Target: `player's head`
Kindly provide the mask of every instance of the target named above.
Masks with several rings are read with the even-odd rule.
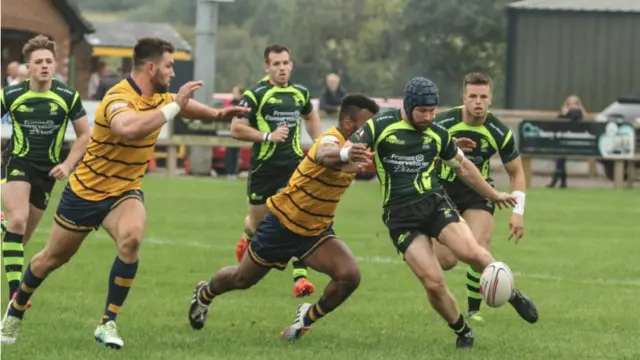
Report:
[[[403,103],[403,107],[408,120],[416,129],[425,130],[432,124],[434,113],[439,103],[438,89],[432,81],[423,77],[415,77],[409,81],[405,88]]]
[[[56,44],[46,36],[42,35],[38,35],[28,41],[23,47],[22,52],[28,67],[30,80],[36,82],[44,83],[52,80],[56,70]]]
[[[492,82],[489,77],[481,73],[469,73],[464,77],[463,86],[463,103],[468,114],[475,118],[481,118],[485,117],[492,101]]]
[[[173,54],[175,50],[171,43],[159,38],[151,37],[139,38],[133,50],[133,62],[134,72],[145,76],[151,83],[156,93],[163,93],[167,92],[171,81],[175,75]]]
[[[350,94],[343,98],[339,112],[339,120],[340,128],[346,136],[349,136],[364,125],[366,121],[379,112],[379,106],[375,101],[363,95],[357,94]]]
[[[266,47],[264,51],[265,71],[268,75],[271,82],[277,85],[284,86],[289,82],[290,77],[293,66],[293,64],[290,58],[290,51],[288,47],[278,44],[273,44]]]

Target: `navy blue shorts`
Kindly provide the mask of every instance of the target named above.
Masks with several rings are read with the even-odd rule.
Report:
[[[129,190],[117,196],[111,197],[98,201],[93,201],[84,199],[75,194],[67,183],[62,195],[54,219],[57,224],[68,230],[76,232],[89,232],[95,229],[97,230],[109,213],[125,200],[133,198],[144,202],[144,193],[140,190]]]
[[[309,256],[320,246],[327,240],[336,236],[331,225],[319,235],[311,236],[304,236],[293,232],[286,228],[278,219],[275,215],[269,213],[259,225],[250,243],[248,251],[249,257],[257,264],[266,267],[282,270],[286,269],[288,262],[294,257],[303,260]]]

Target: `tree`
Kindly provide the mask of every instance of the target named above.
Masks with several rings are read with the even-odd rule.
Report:
[[[506,17],[504,10],[508,0],[478,0],[474,1],[452,0],[445,1],[431,0],[410,0],[405,12],[406,26],[404,32],[405,37],[410,40],[411,46],[407,60],[407,66],[413,68],[415,72],[433,79],[439,87],[445,103],[454,104],[460,102],[460,82],[464,74],[473,71],[483,72],[497,80],[501,79],[505,63]],[[499,92],[503,85],[498,81],[494,81]],[[500,93],[496,93],[496,100],[501,99]]]

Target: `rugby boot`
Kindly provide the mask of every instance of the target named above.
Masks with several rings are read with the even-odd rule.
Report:
[[[468,349],[473,347],[474,342],[474,338],[473,333],[471,329],[469,329],[469,331],[463,334],[457,336],[456,343],[456,348],[459,349]]]
[[[241,261],[249,246],[249,242],[246,238],[244,234],[241,239],[239,241],[236,247],[236,253],[237,261],[239,262]]]
[[[538,312],[536,307],[532,300],[526,296],[518,289],[514,289],[511,299],[509,301],[521,318],[528,322],[532,324],[538,322]]]
[[[292,324],[286,327],[281,333],[281,339],[289,341],[294,341],[299,339],[307,332],[311,330],[310,326],[304,326],[304,319],[305,315],[309,310],[313,304],[305,303],[300,305],[297,309],[296,315],[294,320]]]
[[[107,348],[120,349],[124,346],[124,343],[118,332],[117,327],[115,321],[111,320],[103,324],[98,325],[94,333],[95,341],[102,344]]]
[[[192,328],[196,330],[199,330],[203,328],[205,323],[209,308],[209,305],[205,304],[198,298],[198,294],[201,290],[201,289],[207,285],[207,282],[201,280],[196,286],[194,290],[188,314],[189,321]]]
[[[295,282],[293,290],[293,295],[296,297],[303,297],[312,295],[314,293],[315,289],[314,285],[306,278],[300,278]]]
[[[9,315],[9,310],[12,305],[13,301],[10,301],[6,311],[2,319],[0,327],[1,339],[1,344],[13,344],[17,341],[19,332],[19,328],[21,323],[21,319],[17,317]]]

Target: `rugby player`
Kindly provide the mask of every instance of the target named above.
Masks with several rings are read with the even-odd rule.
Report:
[[[107,347],[120,349],[124,343],[118,332],[115,320],[122,307],[134,280],[138,267],[138,257],[145,227],[146,218],[141,182],[162,126],[176,115],[204,120],[215,120],[240,115],[248,110],[242,107],[228,107],[220,110],[211,108],[191,99],[194,92],[202,86],[202,81],[191,81],[182,86],[176,95],[168,93],[168,86],[174,75],[173,45],[159,38],[141,38],[133,49],[133,69],[131,75],[110,89],[101,102],[96,112],[95,123],[87,150],[64,190],[55,216],[50,237],[44,249],[34,256],[27,267],[17,295],[10,303],[2,322],[2,343],[13,343],[17,340],[19,328],[29,299],[47,276],[68,261],[76,252],[87,235],[101,225],[115,241],[118,254],[115,258],[109,278],[109,288],[104,312],[94,333],[95,339]]]
[[[56,180],[64,180],[82,156],[87,146],[90,136],[90,126],[78,92],[52,77],[56,72],[56,44],[47,37],[39,35],[26,42],[22,50],[24,58],[28,63],[28,79],[0,90],[0,106],[2,118],[9,113],[13,128],[10,146],[10,153],[5,163],[4,176],[2,180],[2,209],[7,221],[2,237],[2,255],[9,287],[9,298],[16,297],[23,270],[24,256],[24,248],[41,220],[48,203],[51,192],[55,185]],[[76,137],[68,156],[64,158],[61,150],[69,122],[73,127]]]
[[[411,80],[406,86],[402,108],[383,113],[368,121],[364,127],[356,132],[350,139],[353,144],[364,144],[373,150],[383,195],[383,221],[398,252],[402,253],[405,261],[425,288],[429,300],[436,311],[446,320],[457,336],[456,345],[459,349],[473,347],[474,338],[471,329],[458,309],[456,302],[445,283],[444,275],[434,252],[431,238],[435,238],[452,251],[455,256],[480,272],[494,260],[491,254],[474,239],[473,234],[439,184],[434,162],[439,156],[468,185],[500,208],[515,204],[515,196],[498,192],[486,182],[477,169],[456,146],[446,128],[433,123],[433,114],[439,103],[438,91],[434,83],[425,78],[418,77]],[[525,320],[532,323],[537,321],[538,315],[534,304],[518,290],[514,290],[510,302]]]
[[[346,245],[339,240],[333,229],[334,214],[340,198],[353,181],[358,170],[357,164],[370,163],[371,155],[363,145],[355,145],[350,148],[342,148],[345,140],[369,118],[378,111],[378,106],[372,99],[359,95],[349,95],[343,99],[339,114],[339,125],[328,130],[317,140],[295,171],[285,189],[267,199],[268,214],[258,227],[246,254],[238,265],[225,267],[219,270],[209,282],[201,281],[196,285],[188,314],[189,322],[194,329],[200,329],[204,326],[210,304],[215,297],[230,291],[249,288],[261,280],[273,268],[283,271],[293,256],[315,270],[326,274],[332,278],[320,299],[314,304],[304,303],[298,307],[293,323],[282,332],[281,337],[289,341],[299,339],[313,323],[337,308],[359,285],[360,275],[356,260]]]
[[[286,46],[275,44],[267,46],[264,52],[265,71],[268,75],[252,88],[245,91],[240,104],[248,106],[251,110],[248,114],[232,121],[231,134],[235,139],[254,142],[247,189],[248,213],[244,222],[244,233],[236,248],[237,260],[241,260],[258,225],[264,218],[268,212],[265,200],[286,186],[289,179],[304,156],[300,141],[300,116],[306,120],[306,128],[311,138],[315,140],[322,133],[319,117],[310,100],[310,93],[305,87],[290,81],[293,64],[290,57],[290,51]],[[307,278],[307,269],[299,259],[293,260],[294,296],[299,297],[310,295],[314,292],[314,286]]]
[[[478,168],[486,181],[492,183],[490,172],[490,159],[495,153],[499,155],[510,178],[512,194],[517,198],[517,203],[513,210],[509,223],[510,233],[509,239],[513,238],[516,244],[524,234],[525,179],[522,164],[511,130],[488,110],[492,100],[492,83],[489,77],[480,73],[471,73],[465,76],[463,83],[463,105],[437,114],[434,121],[447,129],[458,145],[464,150],[466,158]],[[470,228],[475,238],[482,247],[489,250],[494,228],[493,216],[496,205],[465,184],[449,166],[440,161],[438,170],[439,178],[445,190]],[[484,321],[480,314],[480,307],[482,300],[479,283],[481,274],[469,266],[466,276],[466,283],[468,302],[468,317],[477,321]],[[435,246],[436,254],[443,269],[448,270],[456,265],[457,259],[447,248],[436,242]]]

